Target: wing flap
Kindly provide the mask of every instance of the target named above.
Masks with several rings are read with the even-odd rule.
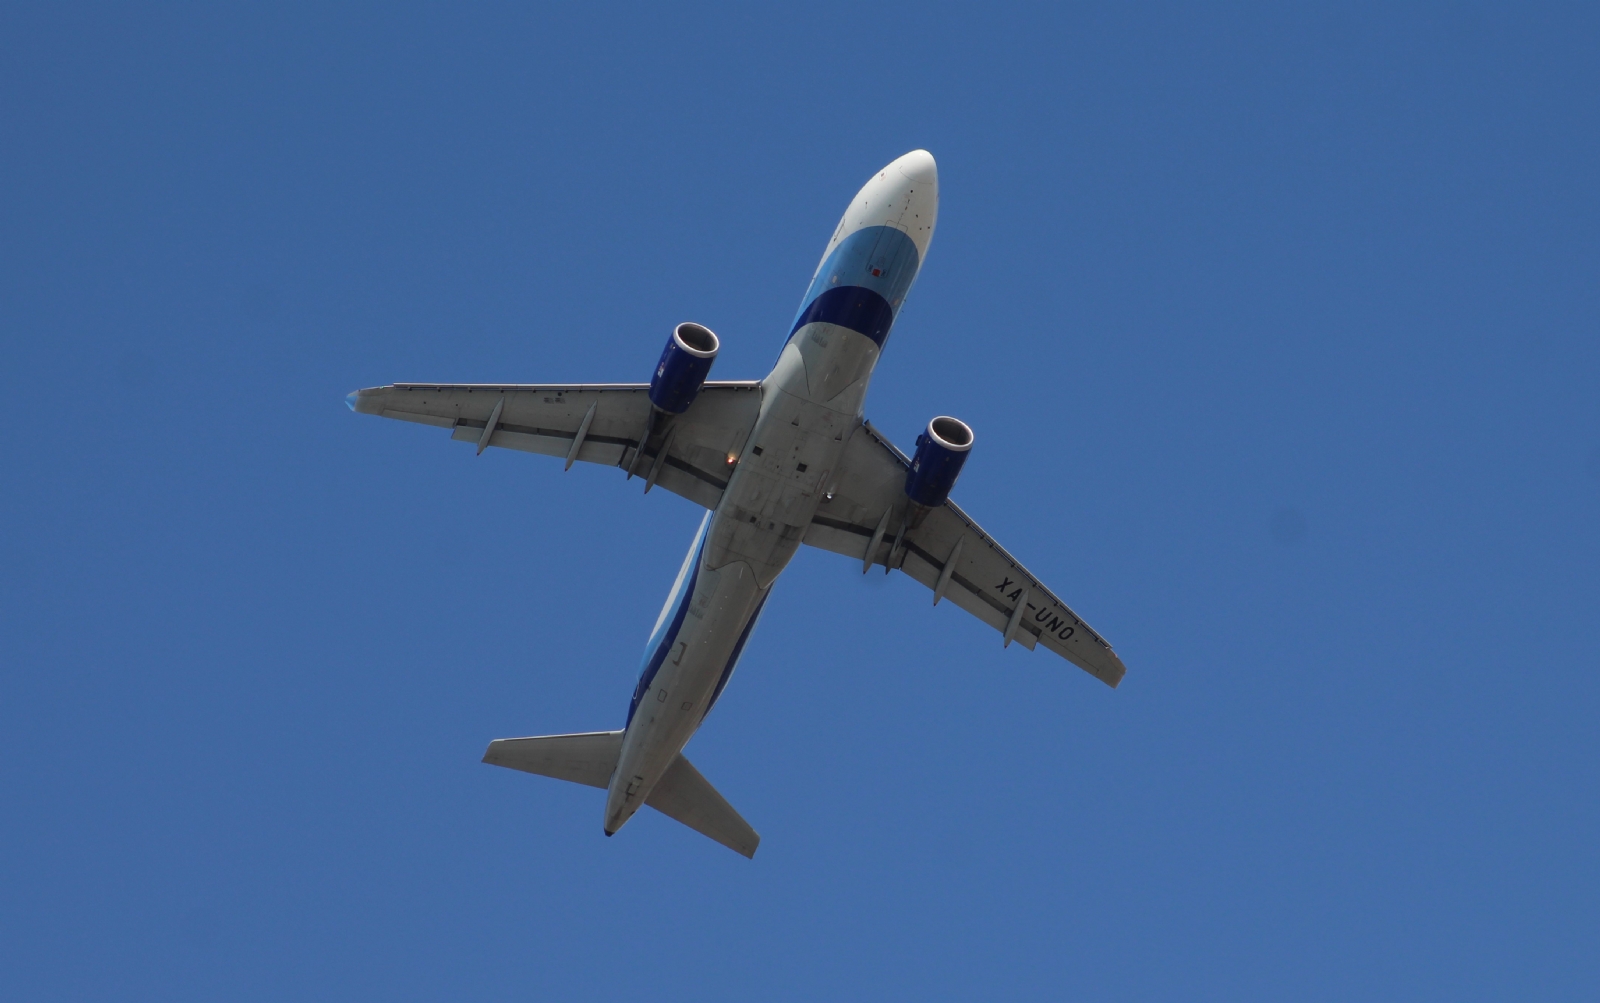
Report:
[[[382,417],[432,425],[438,427],[452,428],[456,425],[456,421],[450,418],[422,413],[415,413],[398,410],[386,410],[379,412]]]
[[[570,450],[574,435],[565,435],[549,430],[526,431],[507,427],[502,423],[498,425],[488,445],[503,448],[564,458]],[[616,466],[634,443],[616,441],[591,435],[586,436],[576,461]],[[469,420],[455,424],[452,439],[476,444],[480,441],[486,422]]]

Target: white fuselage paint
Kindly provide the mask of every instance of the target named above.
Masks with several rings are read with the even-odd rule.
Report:
[[[835,323],[814,322],[795,328],[772,372],[763,380],[761,412],[719,503],[698,536],[666,606],[646,658],[648,680],[631,715],[607,798],[603,828],[613,834],[636,812],[701,723],[734,665],[773,583],[794,556],[849,439],[861,425],[863,404],[882,341]],[[926,254],[937,212],[937,176],[932,156],[917,150],[895,161],[873,178],[853,200],[825,252],[818,274],[838,246],[853,234],[874,227],[892,226],[908,236],[918,252],[898,287],[904,294]],[[653,675],[648,673],[652,652],[664,652]]]

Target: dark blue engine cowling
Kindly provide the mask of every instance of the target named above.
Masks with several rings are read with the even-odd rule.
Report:
[[[676,327],[661,357],[649,387],[649,398],[655,407],[670,414],[682,414],[690,407],[706,379],[719,348],[719,339],[710,329],[696,323],[683,323]]]
[[[945,503],[975,440],[971,427],[953,417],[941,416],[931,420],[926,431],[918,436],[916,449],[906,481],[906,493],[914,503],[932,508]]]

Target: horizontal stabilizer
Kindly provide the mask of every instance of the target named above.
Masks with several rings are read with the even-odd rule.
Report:
[[[607,788],[621,750],[623,731],[604,732],[502,739],[491,741],[482,762],[603,789]]]
[[[621,750],[623,731],[501,739],[490,742],[483,762],[603,789],[607,788]],[[747,857],[752,857],[761,839],[757,833],[680,752],[646,799],[647,805]]]
[[[753,829],[680,752],[645,801],[647,805],[747,857],[752,859],[761,838]]]

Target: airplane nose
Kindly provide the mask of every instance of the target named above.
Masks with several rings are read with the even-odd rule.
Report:
[[[916,250],[915,270],[925,260],[937,220],[939,198],[936,163],[929,151],[918,149],[901,156],[875,172],[852,200],[823,256],[823,265],[852,235],[869,228],[886,226],[898,229],[911,238]],[[828,283],[831,276],[823,275],[820,267],[814,282]],[[808,303],[823,290],[816,286],[808,294]],[[896,309],[903,290],[894,297]],[[862,245],[870,252],[877,244]]]
[[[885,201],[885,208],[892,206],[892,225],[898,226],[912,237],[920,259],[926,256],[938,214],[939,190],[937,166],[933,155],[924,149],[916,149],[892,161],[861,194],[866,195],[870,189]]]
[[[890,166],[898,170],[903,177],[912,182],[916,183],[937,185],[937,167],[934,157],[926,150],[919,149],[910,152],[895,160]]]

